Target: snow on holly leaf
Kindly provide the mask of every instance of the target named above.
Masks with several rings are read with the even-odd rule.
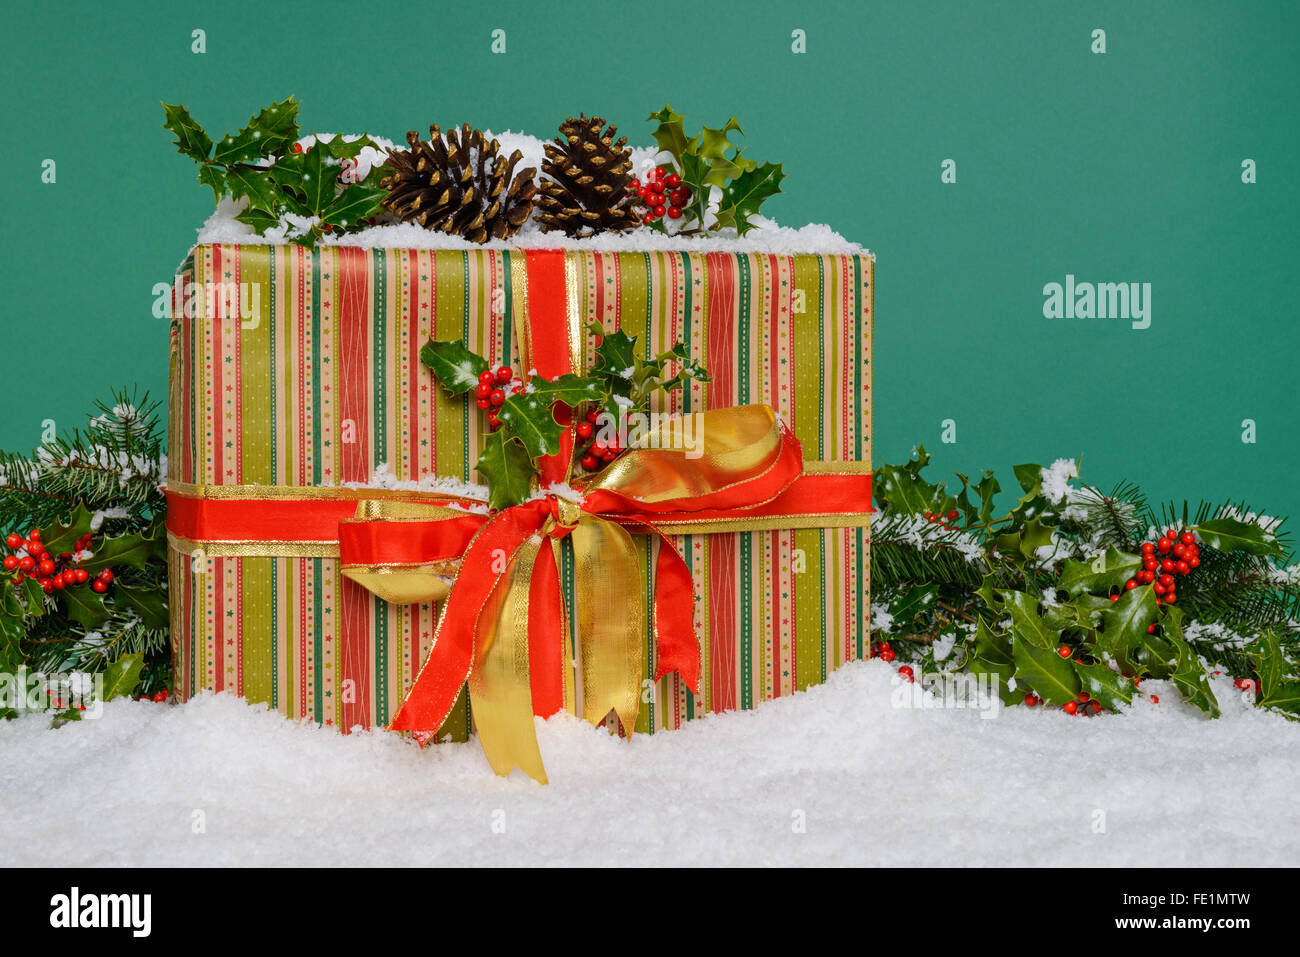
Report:
[[[420,356],[423,363],[431,369],[442,387],[451,394],[458,395],[478,387],[480,375],[490,369],[487,360],[470,351],[462,340],[439,341],[431,340],[421,350]]]

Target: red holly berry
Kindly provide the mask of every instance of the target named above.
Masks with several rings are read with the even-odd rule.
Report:
[[[680,176],[676,173],[670,173],[665,177],[664,182],[667,187],[673,189],[680,187],[681,183]]]
[[[896,653],[889,648],[885,648],[880,654],[881,659],[887,663],[892,662],[896,657]]]
[[[594,427],[589,421],[581,421],[576,428],[577,436],[582,439],[590,438],[594,431]]]
[[[586,417],[587,421],[594,424],[598,422],[601,413],[601,409],[593,408],[587,412]]]
[[[22,572],[30,572],[35,566],[35,560],[29,556],[25,556],[19,559],[19,567]]]
[[[639,198],[644,199],[649,195],[650,191],[647,186],[639,186],[634,190]]]
[[[1151,695],[1150,697],[1151,703],[1158,704],[1160,699],[1159,699],[1158,695]]]
[[[505,400],[505,394],[503,390],[499,389],[495,389],[491,391],[489,398],[492,406],[501,406]]]
[[[487,410],[491,408],[491,402],[489,398],[477,398],[476,403],[477,407],[482,410]]]
[[[50,579],[54,588],[62,590],[66,587],[67,583],[63,575],[64,574],[57,574]]]
[[[1119,599],[1119,594],[1111,594],[1108,599],[1113,602],[1117,602]]]
[[[1195,555],[1188,560],[1188,564],[1191,569],[1199,568],[1200,563],[1199,556]]]
[[[496,372],[496,378],[499,383],[507,383],[511,381],[514,375],[513,371],[510,366],[501,365]]]
[[[108,588],[108,584],[101,579],[98,579],[92,583],[92,588],[95,592],[100,593],[106,592]]]
[[[948,512],[947,517],[949,521],[954,521],[958,519],[959,513],[957,509],[953,509]]]
[[[45,579],[40,581],[41,590],[46,594],[51,594],[54,589],[51,579]]]
[[[1176,603],[1177,596],[1175,592],[1171,590],[1166,593],[1164,597],[1164,602],[1168,604],[1172,604]]]
[[[490,370],[485,370],[479,375],[478,380],[480,385],[486,385],[490,387],[494,384],[495,380],[494,373]]]
[[[1064,646],[1060,646],[1058,649],[1058,655],[1062,658],[1069,658],[1071,653],[1068,647]]]
[[[1152,556],[1144,559],[1143,562],[1144,568],[1148,570],[1156,570],[1159,566],[1159,560]]]
[[[666,169],[662,166],[657,166],[653,172],[653,176],[655,180],[661,180],[666,174]]]
[[[1147,633],[1152,635],[1156,630],[1157,626],[1153,623],[1148,626]]]
[[[84,569],[78,568],[71,572],[74,578],[75,583],[83,583],[87,581],[89,577],[89,573]]]
[[[599,463],[596,457],[589,453],[584,455],[583,455],[580,461],[583,468],[588,471],[595,471],[598,467]]]
[[[648,226],[655,222],[657,217],[656,218],[652,211],[646,213],[643,217],[643,224]]]
[[[1150,555],[1154,554],[1156,547],[1154,543],[1150,542],[1144,542],[1141,546],[1141,553],[1144,555]]]
[[[909,683],[914,683],[915,679],[913,670],[910,666],[904,665],[899,670],[899,674],[907,679]]]
[[[153,696],[153,701],[161,703],[166,701],[168,697],[168,693],[166,689],[162,689]]]
[[[3,563],[4,568],[11,571],[17,568],[19,564],[18,556],[10,555],[4,558]]]
[[[37,528],[32,528],[28,534],[28,539],[35,543],[41,540],[41,531]]]
[[[1091,697],[1090,693],[1086,692],[1080,692],[1077,697],[1079,702],[1086,702],[1090,701]]]
[[[661,204],[653,206],[653,213],[656,218],[664,217],[667,208]]]
[[[663,194],[666,188],[664,181],[656,180],[650,184],[650,189],[654,194],[659,195]]]
[[[1031,692],[1027,694],[1024,699],[1024,704],[1030,707],[1035,707],[1041,702],[1037,695]]]
[[[667,214],[670,219],[680,219],[682,212],[678,205],[671,205],[667,207]]]
[[[1078,708],[1076,701],[1069,701],[1063,706],[1063,710],[1070,715],[1076,715]]]
[[[1157,549],[1160,554],[1165,554],[1169,552],[1172,546],[1172,543],[1170,539],[1166,537],[1161,537],[1157,543]]]
[[[1129,579],[1125,584],[1125,590],[1131,590],[1139,585],[1136,579]]]
[[[1186,561],[1179,561],[1176,565],[1176,572],[1181,575],[1188,575],[1191,569],[1190,563]]]
[[[6,545],[11,549],[18,549],[22,543],[22,537],[16,533],[10,533],[6,536],[5,541]]]
[[[1167,558],[1160,563],[1161,570],[1167,572],[1172,571],[1176,566],[1175,559]]]
[[[480,382],[480,383],[475,389],[475,394],[478,399],[488,399],[492,393],[494,388],[493,384]]]
[[[12,580],[15,585],[20,584],[25,580],[24,575],[20,572],[16,573]]]
[[[108,568],[104,568],[99,574],[99,578],[107,583],[111,583],[114,579],[114,573]]]
[[[1157,596],[1161,596],[1167,591],[1167,587],[1159,581],[1152,584],[1153,590]]]
[[[1192,546],[1196,544],[1195,534],[1189,531],[1185,531],[1181,536],[1182,543],[1189,546]]]
[[[295,154],[299,154],[303,152],[303,148],[301,144],[295,141],[291,148],[291,152]]]
[[[1186,550],[1186,546],[1180,543],[1173,545],[1171,550],[1176,559],[1184,557]]]
[[[1174,587],[1175,581],[1174,577],[1169,574],[1162,574],[1158,582],[1167,590]]]

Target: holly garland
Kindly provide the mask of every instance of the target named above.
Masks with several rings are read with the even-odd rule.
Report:
[[[45,707],[68,708],[63,718],[75,718],[95,675],[103,673],[102,698],[138,693],[165,700],[170,672],[166,594],[166,558],[163,437],[156,403],[121,391],[95,408],[85,429],[50,438],[31,456],[0,451],[0,553],[4,554],[0,588],[0,675],[26,676],[44,682],[50,693]],[[13,717],[18,709],[0,705],[0,717]]]
[[[1013,469],[1022,494],[1007,514],[993,518],[1000,485],[991,471],[975,482],[960,474],[957,493],[922,477],[930,458],[922,447],[907,464],[876,469],[876,512],[872,525],[873,651],[888,661],[900,660],[903,679],[942,681],[969,674],[991,683],[1005,704],[1059,707],[1071,714],[1091,715],[1124,708],[1144,693],[1141,682],[1151,677],[1170,681],[1184,699],[1213,717],[1220,712],[1208,675],[1224,673],[1262,706],[1300,717],[1300,566],[1292,565],[1282,522],[1231,504],[1167,507],[1156,513],[1138,487],[1124,482],[1109,492],[1074,484],[1075,464],[1063,459],[1046,468],[1027,463]]]
[[[643,358],[636,348],[636,339],[621,331],[605,334],[597,322],[589,330],[596,335],[595,364],[585,376],[567,373],[551,379],[532,373],[525,382],[509,365],[492,369],[488,360],[469,350],[463,340],[429,341],[421,350],[422,361],[431,369],[443,389],[453,396],[473,394],[477,407],[487,414],[489,432],[475,468],[489,484],[489,505],[496,510],[523,503],[530,496],[540,457],[559,453],[565,428],[554,416],[557,403],[578,413],[575,455],[584,471],[597,472],[623,452],[631,416],[648,414],[653,395],[681,389],[687,380],[709,381],[706,369],[692,357],[682,341],[654,357]],[[668,375],[670,362],[677,370]]]
[[[318,136],[305,148],[300,144],[297,117],[300,104],[291,97],[260,110],[242,129],[213,140],[182,105],[164,105],[165,128],[175,135],[177,151],[199,163],[198,180],[211,188],[217,201],[226,195],[247,202],[235,218],[263,235],[271,228],[284,227],[288,240],[305,245],[315,244],[326,232],[351,233],[373,224],[381,214],[380,201],[389,193],[378,184],[389,171],[379,163],[364,171],[359,163],[364,151],[382,151],[370,137]]]
[[[408,132],[409,150],[386,150],[368,136],[300,137],[297,119],[300,104],[290,96],[257,112],[242,129],[213,139],[182,105],[163,104],[166,130],[174,134],[177,151],[198,163],[198,181],[211,188],[218,203],[226,195],[243,205],[234,218],[263,235],[277,229],[290,242],[312,246],[324,236],[352,233],[379,223],[414,222],[480,243],[514,235],[533,212],[535,168],[514,171],[519,155],[484,163],[500,149],[498,141],[467,125],[444,134],[434,125],[429,143]],[[753,221],[763,202],[782,191],[783,165],[747,159],[733,135],[745,135],[736,118],[687,136],[683,116],[667,106],[648,116],[662,161],[642,178],[630,176],[631,153],[601,117],[568,119],[560,127],[561,136],[545,146],[536,217],[542,230],[559,229],[577,237],[639,225],[664,233],[671,222],[678,236],[730,230],[741,236],[757,226]]]

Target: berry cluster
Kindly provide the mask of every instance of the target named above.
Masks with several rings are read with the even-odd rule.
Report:
[[[111,569],[105,568],[92,580],[88,571],[76,566],[88,553],[92,538],[89,532],[77,541],[73,552],[64,552],[56,556],[49,553],[41,540],[40,529],[32,528],[26,538],[17,533],[9,533],[4,540],[6,546],[14,553],[4,557],[3,566],[6,571],[15,572],[10,581],[19,586],[27,577],[37,581],[46,595],[71,586],[89,583],[94,592],[105,593],[115,578]]]
[[[475,388],[476,403],[479,408],[489,412],[489,424],[493,429],[501,425],[498,413],[507,397],[507,388],[511,395],[521,392],[524,388],[521,380],[516,379],[511,367],[502,365],[494,372],[486,369],[479,377],[479,385]]]
[[[1141,547],[1143,569],[1125,583],[1124,590],[1131,590],[1143,584],[1150,584],[1155,594],[1157,603],[1175,604],[1177,599],[1175,575],[1186,576],[1200,565],[1199,550],[1195,535],[1189,531],[1183,531],[1180,535],[1176,529],[1170,528],[1156,542],[1144,542]],[[1120,595],[1112,594],[1111,601],[1117,601]]]
[[[622,450],[616,438],[610,444],[600,439],[593,439],[597,423],[604,411],[598,408],[592,408],[576,426],[576,431],[580,446],[580,463],[584,470],[591,472],[597,471],[612,461]],[[586,442],[585,449],[581,446]]]
[[[663,166],[658,166],[648,175],[646,183],[642,184],[639,178],[634,177],[630,182],[638,197],[639,203],[646,208],[641,221],[647,226],[666,217],[673,220],[680,219],[685,208],[692,198],[691,188],[683,183],[677,173],[668,173]]]
[[[946,519],[942,514],[929,512],[925,512],[925,518],[931,523],[939,523],[944,530],[955,530],[955,524],[960,514],[957,509],[952,509],[947,514]]]

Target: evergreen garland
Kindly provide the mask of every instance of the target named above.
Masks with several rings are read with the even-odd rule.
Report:
[[[994,500],[1002,488],[991,471],[975,483],[962,476],[956,493],[921,476],[930,458],[921,447],[907,464],[876,469],[876,508],[872,528],[873,652],[909,662],[903,676],[954,674],[989,675],[1005,703],[1051,704],[1086,713],[1122,706],[1138,695],[1143,677],[1169,678],[1186,699],[1213,716],[1219,708],[1206,679],[1211,672],[1227,673],[1261,705],[1300,717],[1300,566],[1293,565],[1283,521],[1254,513],[1243,503],[1151,504],[1138,486],[1124,481],[1108,491],[1077,483],[1075,463],[1062,459],[1047,468],[1028,463],[1013,469],[1023,494],[1007,514],[994,519]],[[1177,585],[1177,605],[1161,601],[1151,586],[1126,584],[1142,566],[1141,543],[1159,538],[1167,529],[1196,538],[1200,564]]]
[[[84,571],[79,584],[45,591],[37,572],[7,567],[0,581],[0,673],[62,675],[109,673],[114,695],[136,692],[164,696],[170,672],[166,583],[165,499],[161,488],[167,469],[157,403],[133,392],[116,391],[110,401],[97,403],[84,428],[47,439],[33,454],[0,452],[0,540],[24,539],[21,547],[8,543],[3,554],[17,560],[35,529],[61,572]],[[102,576],[110,576],[101,588],[91,588]],[[13,716],[13,708],[0,707],[0,715]]]

